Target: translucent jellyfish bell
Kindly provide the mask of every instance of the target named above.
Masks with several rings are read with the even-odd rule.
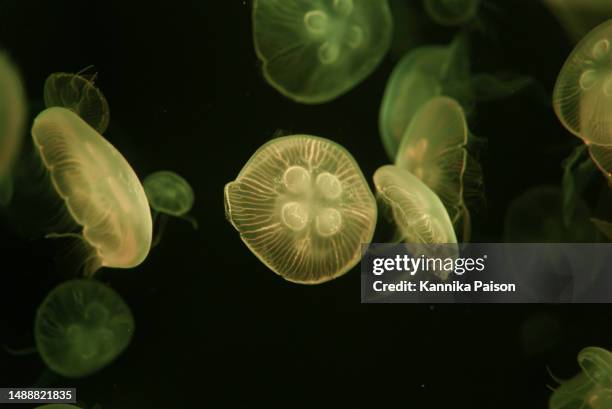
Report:
[[[12,172],[15,161],[19,154],[25,129],[25,122],[27,113],[25,92],[21,78],[13,64],[5,53],[0,52],[0,203],[6,204],[10,201],[12,190]]]
[[[376,171],[373,178],[378,196],[390,210],[394,221],[403,241],[409,244],[421,245],[436,244],[456,244],[457,240],[452,223],[444,206],[436,194],[415,176],[405,169],[391,165],[384,165]],[[454,257],[458,256],[458,247],[452,246],[445,246],[437,250],[444,252],[445,256]],[[441,272],[440,278],[446,279],[449,272]],[[414,246],[422,251],[423,246]]]
[[[470,71],[467,46],[464,37],[458,35],[453,42],[447,46],[426,46],[418,48],[410,52],[397,64],[387,82],[381,105],[379,119],[379,127],[383,144],[390,158],[394,160],[397,154],[398,148],[405,131],[414,116],[423,105],[433,97],[443,95],[453,95],[463,106],[469,106],[473,103],[471,93],[466,85],[469,81]]]
[[[466,23],[476,17],[480,4],[480,0],[424,0],[424,6],[427,13],[436,23],[448,26],[454,26]]]
[[[49,368],[63,376],[76,378],[86,376],[110,364],[130,343],[134,330],[134,320],[130,309],[116,292],[107,286],[93,280],[80,279],[66,282],[53,289],[40,306],[37,312],[34,329],[37,348],[40,355]]]
[[[577,361],[583,371],[570,380],[561,384],[553,393],[549,401],[549,409],[570,409],[577,408],[606,409],[612,407],[612,354],[608,351],[602,348],[596,347],[586,347],[579,352]]]
[[[462,216],[467,216],[467,210],[464,200],[464,193],[468,184],[477,188],[481,185],[481,179],[480,168],[474,159],[469,156],[466,149],[469,133],[463,109],[455,100],[447,97],[436,97],[429,100],[416,114],[404,134],[395,162],[398,167],[408,170],[428,186],[440,199],[445,206],[453,223],[457,222]],[[466,172],[467,167],[470,160],[470,172]],[[470,226],[465,226],[468,231]]]
[[[298,0],[255,0],[253,7],[253,25],[255,50],[263,65],[263,72],[267,81],[282,94],[298,102],[310,104],[324,103],[344,94],[371,74],[383,58],[390,46],[392,30],[392,17],[386,0],[320,0],[316,1]]]
[[[93,252],[88,273],[92,273],[100,266],[123,268],[135,267],[145,259],[150,249],[152,232],[152,222],[148,202],[143,188],[137,176],[125,158],[105,139],[78,116],[67,108],[48,108],[37,116],[32,127],[32,135],[35,146],[45,166],[49,172],[54,189],[64,201],[70,215],[78,225],[82,226],[82,239],[91,247]]]
[[[584,140],[587,144],[591,143],[604,146],[612,146],[612,19],[590,31],[578,44],[571,53],[562,68],[558,76],[553,93],[553,103],[555,111],[559,119],[568,130]]]
[[[150,205],[153,210],[153,215],[154,221],[160,216],[160,224],[154,240],[154,245],[160,240],[167,221],[166,216],[170,216],[180,218],[190,222],[195,229],[197,229],[197,222],[193,217],[188,215],[193,205],[195,197],[193,190],[187,181],[181,176],[174,172],[168,171],[157,171],[146,177],[142,183]]]
[[[81,73],[74,74],[61,72],[51,74],[46,80],[44,86],[44,100],[47,108],[54,107],[63,107],[71,110],[77,114],[100,134],[105,132],[109,123],[110,115],[109,107],[106,99],[102,93],[94,84],[95,74],[90,80],[81,75]]]
[[[327,139],[306,135],[292,135],[271,140],[256,151],[233,182],[226,184],[224,194],[227,218],[240,233],[241,238],[256,256],[273,271],[289,281],[306,284],[316,284],[336,278],[350,270],[361,258],[361,244],[370,242],[375,228],[377,211],[375,200],[359,167],[351,155],[341,146]]]

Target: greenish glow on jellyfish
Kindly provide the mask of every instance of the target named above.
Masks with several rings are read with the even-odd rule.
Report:
[[[154,242],[160,239],[167,220],[166,215],[181,218],[190,222],[193,227],[197,229],[197,221],[188,214],[193,206],[195,197],[193,190],[187,181],[181,176],[174,172],[168,171],[158,171],[151,174],[144,179],[143,185],[149,204],[153,210],[153,216],[154,220],[161,214],[161,220],[159,229],[157,233]]]
[[[472,104],[472,99],[467,87],[461,91],[458,86],[453,84],[467,84],[470,73],[467,45],[463,36],[457,36],[453,42],[446,46],[426,46],[415,49],[402,58],[394,69],[387,83],[381,105],[379,120],[379,127],[384,147],[391,159],[395,160],[402,137],[415,114],[427,101],[436,96],[452,94],[464,106]]]
[[[414,175],[405,169],[391,165],[385,165],[378,169],[373,177],[378,197],[390,211],[394,222],[403,241],[409,245],[414,244],[414,248],[419,251],[428,250],[424,245],[437,244],[457,244],[457,239],[448,212],[437,195]],[[431,253],[425,254],[429,257],[458,257],[458,246],[441,246],[438,248],[432,247],[432,252],[443,251],[444,255]],[[446,279],[449,272],[440,271],[438,276],[442,279]]]
[[[567,217],[564,213],[564,195],[562,189],[557,186],[542,185],[531,188],[513,200],[508,207],[505,218],[504,242],[527,243],[531,242],[542,243],[566,243],[597,242],[599,238],[597,233],[590,221],[590,212],[588,206],[579,196],[575,197],[573,207],[573,213]]]
[[[255,50],[263,65],[263,72],[267,82],[285,96],[301,103],[316,104],[330,101],[352,89],[372,73],[389,49],[392,35],[392,17],[386,0],[255,0],[253,7],[253,26]]]
[[[425,183],[439,198],[445,206],[454,225],[463,218],[463,225],[464,236],[469,237],[469,215],[464,199],[466,190],[471,190],[470,195],[481,189],[482,179],[479,165],[467,152],[467,145],[469,132],[463,109],[455,100],[447,97],[434,97],[427,102],[416,114],[405,132],[401,142],[395,162],[398,167],[405,169]]]
[[[44,86],[44,100],[47,108],[54,107],[63,107],[71,110],[77,114],[100,134],[105,132],[109,124],[110,114],[108,103],[102,92],[94,85],[95,75],[90,79],[85,78],[81,73],[74,74],[61,72],[51,74],[46,80]]]
[[[427,13],[437,24],[448,26],[455,26],[465,24],[476,17],[480,4],[480,0],[424,0],[424,6]]]
[[[544,0],[544,3],[558,19],[562,26],[569,35],[573,42],[577,42],[592,29],[612,17],[612,3],[608,0]]]
[[[6,205],[10,202],[12,195],[12,172],[15,161],[19,154],[25,131],[25,124],[27,112],[24,87],[20,76],[17,70],[9,58],[5,53],[0,51],[0,204]]]
[[[361,244],[370,242],[374,231],[377,215],[376,202],[358,165],[348,151],[332,141],[318,137],[306,135],[292,135],[271,140],[258,149],[239,173],[236,180],[225,185],[224,197],[227,218],[239,232],[242,239],[252,252],[269,268],[289,281],[305,284],[317,284],[339,277],[352,268],[361,259]]]
[[[89,375],[110,364],[130,343],[134,330],[134,320],[130,309],[118,294],[109,287],[95,280],[78,279],[66,282],[53,289],[47,296],[38,309],[34,329],[36,344],[39,354],[47,366],[56,373],[68,377],[76,378]]]
[[[561,122],[570,132],[583,139],[586,143],[612,147],[612,19],[590,31],[576,46],[568,57],[559,74],[553,92],[553,104],[556,114]]]
[[[48,172],[54,189],[63,200],[71,217],[82,231],[79,237],[93,250],[86,268],[86,274],[92,274],[99,267],[131,268],[140,264],[146,257],[151,246],[152,222],[147,197],[137,176],[125,158],[104,138],[77,115],[68,109],[55,107],[45,110],[37,116],[32,127],[32,135],[35,146]]]
[[[579,352],[578,357],[578,363],[583,371],[567,382],[562,382],[560,386],[554,391],[549,401],[549,409],[573,409],[577,408],[592,409],[607,409],[612,407],[612,354],[608,351],[602,348],[596,347],[586,347]]]

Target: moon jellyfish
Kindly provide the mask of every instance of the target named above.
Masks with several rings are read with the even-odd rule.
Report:
[[[480,3],[480,0],[424,0],[424,6],[427,13],[436,23],[447,26],[454,26],[463,24],[471,20],[476,17]]]
[[[197,223],[195,219],[187,214],[193,206],[195,196],[193,190],[187,181],[181,176],[174,172],[168,171],[157,171],[146,177],[143,182],[143,186],[149,203],[153,211],[153,216],[154,220],[161,214],[161,220],[159,230],[156,235],[154,242],[159,241],[166,223],[166,215],[181,218],[190,222],[193,227],[197,229]]]
[[[379,128],[383,144],[389,157],[394,161],[402,137],[408,125],[418,110],[431,98],[444,95],[452,98],[458,101],[468,116],[471,113],[477,101],[485,102],[506,98],[534,83],[531,78],[514,74],[496,75],[485,73],[471,73],[467,36],[459,34],[447,45],[428,45],[412,50],[399,61],[393,70],[386,85],[379,113]]]
[[[301,103],[316,104],[330,101],[350,90],[371,74],[381,61],[390,46],[392,30],[392,17],[386,0],[319,0],[315,1],[299,0],[255,0],[253,7],[253,26],[255,50],[263,65],[263,72],[267,82],[285,96]]]
[[[378,169],[373,176],[378,196],[390,211],[402,240],[409,244],[414,244],[413,248],[426,251],[426,245],[449,244],[457,244],[457,239],[447,211],[437,195],[415,176],[405,169],[391,165],[385,165]],[[458,246],[441,246],[437,248],[432,247],[432,252],[441,251],[447,253],[443,256],[458,257]],[[443,280],[448,277],[448,271],[439,271],[439,275]],[[441,255],[426,254],[430,257],[438,257]]]
[[[559,187],[551,185],[544,185],[531,188],[513,200],[507,209],[504,227],[504,242],[527,243],[589,243],[598,241],[598,234],[589,221],[590,213],[588,206],[579,196],[575,198],[573,215],[565,222],[563,209],[564,197],[563,192]]]
[[[582,39],[571,53],[560,71],[553,92],[553,103],[555,111],[559,119],[568,130],[585,141],[585,143],[606,146],[612,146],[612,51],[610,43],[612,42],[612,19],[595,28]]]
[[[579,352],[578,357],[578,363],[583,371],[567,382],[562,382],[560,386],[554,391],[549,401],[549,409],[572,409],[576,408],[593,409],[606,409],[612,407],[612,356],[610,352],[602,348],[596,347],[586,347]]]
[[[86,122],[99,133],[102,134],[106,131],[110,117],[109,107],[106,99],[103,94],[94,84],[95,75],[90,79],[85,78],[81,73],[74,74],[61,72],[51,74],[46,80],[44,86],[44,100],[47,108],[54,107],[63,107],[71,110],[77,114]]]
[[[425,183],[439,198],[445,206],[454,225],[462,218],[464,223],[464,236],[469,237],[470,228],[468,211],[465,205],[464,198],[466,190],[471,194],[481,189],[482,179],[479,165],[467,152],[467,145],[469,132],[463,109],[455,100],[447,97],[436,97],[429,100],[416,114],[405,132],[401,142],[395,162],[398,167],[405,169]]]
[[[377,213],[376,202],[358,165],[348,151],[332,141],[318,137],[306,135],[292,135],[271,140],[258,149],[239,173],[236,180],[227,184],[224,193],[226,216],[233,226],[239,231],[241,238],[253,253],[269,268],[289,281],[305,284],[317,284],[341,276],[353,267],[361,258],[361,245],[370,242],[375,228]]]
[[[5,53],[0,51],[0,204],[6,205],[11,200],[12,194],[12,174],[15,161],[19,154],[23,139],[26,116],[27,112],[26,105],[26,100],[24,88],[20,75],[9,58]]]
[[[94,280],[79,279],[66,282],[53,289],[47,296],[38,309],[34,328],[36,345],[42,359],[49,368],[61,375],[74,378],[86,376],[99,370],[111,363],[115,358],[123,352],[130,342],[134,331],[134,320],[130,309],[116,292],[107,286]]]
[[[79,236],[92,250],[85,274],[91,274],[101,266],[121,268],[135,267],[145,259],[150,249],[152,232],[152,222],[147,199],[143,188],[137,176],[125,158],[105,139],[77,115],[68,109],[55,107],[46,109],[35,118],[32,130],[33,141],[45,167],[48,171],[55,191],[63,200],[71,218],[82,230]]]

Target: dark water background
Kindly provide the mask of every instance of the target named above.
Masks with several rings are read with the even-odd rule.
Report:
[[[133,309],[137,331],[129,348],[114,364],[81,381],[59,379],[56,385],[77,386],[79,399],[90,408],[99,402],[103,409],[256,406],[353,406],[372,402],[373,407],[438,408],[545,408],[550,392],[545,385],[554,383],[546,368],[565,379],[577,372],[576,353],[586,345],[610,346],[612,309],[605,305],[361,305],[357,269],[330,283],[314,287],[291,284],[274,275],[250,253],[223,215],[222,186],[233,179],[254,151],[276,133],[307,133],[335,139],[353,154],[369,180],[377,167],[388,162],[378,135],[378,109],[387,77],[407,44],[448,43],[456,30],[437,27],[424,15],[417,0],[414,22],[395,22],[399,28],[419,31],[419,38],[396,38],[395,50],[365,82],[337,100],[320,106],[298,105],[284,98],[264,82],[252,44],[249,2],[234,0],[210,0],[161,2],[25,0],[0,0],[0,45],[8,50],[22,71],[33,113],[41,107],[43,81],[50,72],[75,72],[93,63],[99,74],[97,82],[109,101],[112,121],[106,136],[127,158],[141,177],[160,169],[173,169],[191,181],[197,195],[193,214],[202,226],[196,231],[182,221],[171,221],[160,246],[154,249],[144,264],[133,270],[102,270],[99,278],[116,289]],[[478,106],[470,127],[476,134],[489,140],[482,152],[487,205],[474,215],[474,241],[501,241],[504,213],[511,200],[532,185],[561,182],[561,161],[577,143],[558,123],[549,105],[523,94],[507,100]],[[480,17],[489,31],[473,36],[474,71],[511,71],[534,77],[549,94],[571,46],[558,23],[539,2],[532,0],[489,1],[501,14],[487,8]],[[16,347],[33,346],[33,320],[38,304],[66,272],[59,270],[58,243],[17,235],[6,218],[0,227],[0,342]],[[11,357],[0,353],[0,386],[30,386],[45,369],[38,357]]]

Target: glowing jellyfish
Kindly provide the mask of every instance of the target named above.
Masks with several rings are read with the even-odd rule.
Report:
[[[19,154],[23,139],[25,122],[27,113],[25,92],[21,78],[13,64],[5,53],[0,52],[0,203],[6,205],[11,200],[12,192],[12,172],[15,161]]]
[[[103,94],[94,84],[95,75],[90,79],[85,78],[81,73],[74,74],[73,73],[52,73],[46,80],[44,86],[44,100],[47,108],[54,107],[62,107],[70,109],[77,114],[100,134],[102,134],[106,131],[110,117],[109,107],[106,99]]]
[[[437,195],[415,176],[405,169],[390,165],[384,165],[376,171],[373,178],[378,196],[390,210],[395,224],[403,241],[409,244],[416,244],[415,248],[426,249],[423,245],[456,244],[457,240],[452,224],[447,211]],[[436,251],[441,251],[452,258],[458,256],[458,246],[440,246]],[[449,272],[440,272],[440,278],[446,279]],[[427,255],[433,257],[433,253]]]
[[[108,365],[123,352],[130,342],[134,331],[134,320],[130,309],[116,292],[107,286],[94,280],[79,279],[66,282],[53,289],[47,296],[37,311],[34,329],[37,349],[41,357],[48,367],[61,375],[75,378],[89,375]]]
[[[429,16],[438,24],[449,26],[454,26],[464,24],[475,18],[479,8],[480,0],[424,0],[424,7]]]
[[[82,228],[81,238],[93,250],[85,273],[90,274],[101,266],[121,268],[135,267],[145,259],[150,249],[152,232],[151,214],[145,192],[136,174],[122,155],[105,139],[78,116],[67,108],[48,108],[37,116],[32,127],[32,135],[35,146],[50,176],[54,189],[64,201],[71,218]]]
[[[570,380],[562,383],[553,393],[549,401],[549,409],[572,409],[576,408],[593,409],[607,409],[612,407],[612,354],[608,351],[602,348],[596,347],[586,347],[579,352],[578,357],[578,363],[583,371]]]
[[[598,242],[598,234],[589,220],[590,214],[588,207],[580,197],[576,197],[573,212],[566,222],[564,218],[563,204],[564,200],[563,191],[557,186],[542,185],[531,188],[512,201],[507,210],[505,219],[504,242],[527,243],[531,242],[540,243],[565,243]]]
[[[469,215],[464,200],[464,193],[467,187],[472,190],[478,190],[482,183],[480,168],[477,162],[467,154],[467,145],[469,132],[463,109],[455,100],[447,97],[434,97],[427,102],[416,114],[405,132],[401,142],[395,162],[398,167],[408,170],[428,186],[439,198],[445,206],[454,225],[463,216],[465,233],[469,236]],[[466,172],[469,163],[470,172]]]
[[[193,190],[187,181],[181,176],[174,172],[168,171],[157,171],[145,178],[143,182],[143,186],[150,205],[153,210],[153,216],[154,220],[161,214],[161,220],[159,229],[156,235],[156,242],[160,239],[167,220],[166,215],[181,218],[189,221],[197,230],[197,221],[188,214],[193,206],[195,196]]]
[[[255,49],[259,58],[263,63],[263,72],[267,82],[284,95],[298,102],[310,104],[325,103],[345,93],[369,76],[381,61],[390,46],[392,30],[392,17],[386,0],[319,0],[315,1],[297,0],[255,0],[253,7],[253,25]]]
[[[553,93],[553,103],[555,111],[559,119],[568,130],[588,143],[605,146],[612,146],[612,50],[611,46],[612,36],[612,19],[595,28],[583,38],[573,50],[559,73]]]
[[[235,181],[226,184],[224,195],[227,218],[240,233],[241,238],[249,248],[264,264],[287,280],[305,284],[316,284],[336,278],[350,270],[361,258],[361,245],[370,242],[375,228],[377,212],[375,200],[359,167],[351,155],[341,146],[327,139],[306,135],[294,135],[274,139],[259,148],[240,172]]]
[[[506,98],[535,83],[528,77],[509,73],[501,76],[484,73],[471,73],[470,66],[468,41],[466,35],[457,35],[449,45],[429,45],[412,50],[398,62],[388,80],[381,104],[379,116],[379,128],[383,144],[390,159],[394,160],[402,137],[408,125],[418,110],[431,98],[443,95],[453,98],[460,104],[467,115],[471,113],[477,101],[485,102]]]
[[[558,19],[563,27],[575,43],[579,40],[592,29],[612,17],[612,3],[608,0],[544,0],[544,2]]]

